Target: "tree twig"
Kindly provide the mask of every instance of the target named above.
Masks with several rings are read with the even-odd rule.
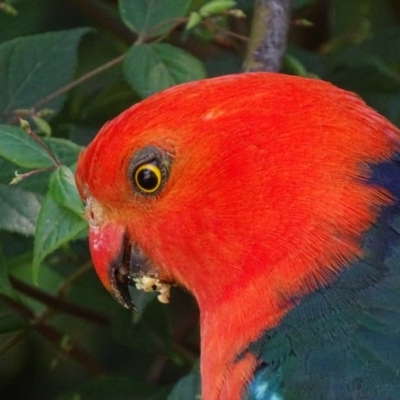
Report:
[[[8,307],[25,319],[30,322],[33,328],[44,337],[59,350],[65,336],[64,333],[45,323],[41,318],[37,318],[33,312],[33,311],[23,304],[15,301],[7,297],[0,295],[0,296]],[[101,366],[97,364],[85,350],[75,345],[70,347],[68,351],[69,356],[93,375],[98,376],[105,374],[105,372]]]
[[[65,299],[67,293],[73,284],[82,276],[89,271],[92,267],[92,262],[93,261],[89,260],[82,265],[71,274],[63,283],[59,289],[57,293],[58,297],[64,299]]]
[[[281,67],[282,58],[286,49],[287,36],[290,18],[290,0],[255,0],[255,6],[250,39],[247,54],[244,63],[244,70],[248,72],[253,71],[279,71]]]
[[[27,336],[28,332],[28,330],[23,330],[18,332],[6,341],[0,348],[0,357],[4,355],[5,353],[16,345]]]
[[[109,326],[109,320],[105,317],[91,310],[68,302],[58,297],[55,297],[29,285],[22,281],[14,277],[10,276],[10,280],[14,288],[22,293],[43,303],[49,307],[75,316],[102,326]]]
[[[81,84],[87,80],[100,73],[118,64],[123,61],[125,55],[123,54],[104,64],[95,69],[92,70],[73,81],[61,88],[42,99],[37,102],[32,107],[37,110],[39,109],[59,96],[67,92]]]

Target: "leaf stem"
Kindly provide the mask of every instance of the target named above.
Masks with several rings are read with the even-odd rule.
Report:
[[[52,167],[43,168],[30,171],[26,173],[20,174],[19,175],[16,171],[15,174],[16,175],[10,183],[10,185],[16,184],[25,179],[38,173],[40,173],[52,170],[56,168],[55,166],[50,166]]]
[[[73,81],[42,99],[37,102],[32,107],[37,110],[41,108],[59,96],[67,92],[76,87],[95,76],[100,73],[107,70],[123,61],[125,54],[123,54],[110,61],[92,70]]]
[[[53,161],[56,167],[61,167],[61,163],[51,151],[48,147],[39,136],[30,129],[29,123],[28,123],[20,118],[21,124],[21,125],[25,125],[23,129],[27,132],[27,134],[33,138],[42,148],[46,151]]]
[[[249,38],[245,36],[239,34],[228,29],[220,27],[211,20],[205,20],[201,22],[205,27],[212,30],[217,33],[219,32],[228,36],[235,38],[244,42],[248,42]]]

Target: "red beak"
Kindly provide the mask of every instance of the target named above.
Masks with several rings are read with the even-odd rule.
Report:
[[[113,297],[125,307],[130,309],[135,307],[131,299],[129,292],[128,285],[135,285],[130,274],[134,272],[134,269],[138,270],[142,266],[138,257],[132,257],[132,247],[123,227],[115,223],[109,221],[100,227],[91,227],[89,234],[89,242],[92,259],[98,276],[105,287],[109,291]],[[135,265],[132,264],[132,258],[135,262]]]
[[[115,299],[126,308],[131,309],[136,309],[129,292],[129,286],[134,286],[147,292],[154,291],[159,291],[158,299],[161,303],[169,303],[169,293],[171,285],[170,281],[158,279],[157,270],[154,265],[129,236],[125,228],[115,222],[107,221],[100,226],[91,226],[89,234],[89,242],[91,254],[95,269],[102,283]]]

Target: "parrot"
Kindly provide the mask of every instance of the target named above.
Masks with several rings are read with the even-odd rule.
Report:
[[[355,94],[322,80],[269,72],[249,72],[203,79],[174,86],[142,100],[106,124],[79,157],[76,173],[77,188],[86,205],[86,214],[89,224],[89,245],[93,264],[101,282],[114,298],[127,308],[134,308],[129,287],[156,292],[161,303],[169,302],[172,285],[179,285],[194,295],[200,309],[200,367],[202,400],[399,400],[400,394],[400,130]]]

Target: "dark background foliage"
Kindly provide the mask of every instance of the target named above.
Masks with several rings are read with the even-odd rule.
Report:
[[[254,5],[252,1],[202,0],[12,0],[0,3],[0,400],[31,399],[86,400],[95,399],[194,399],[198,392],[198,358],[199,354],[198,311],[190,295],[174,287],[170,306],[161,305],[152,294],[133,293],[139,312],[134,314],[121,308],[101,286],[92,268],[86,240],[87,230],[83,208],[75,187],[73,175],[79,150],[89,143],[102,124],[134,103],[155,92],[181,82],[242,71]],[[396,0],[293,0],[287,52],[283,61],[283,72],[324,79],[358,93],[368,103],[400,126],[400,3]]]

